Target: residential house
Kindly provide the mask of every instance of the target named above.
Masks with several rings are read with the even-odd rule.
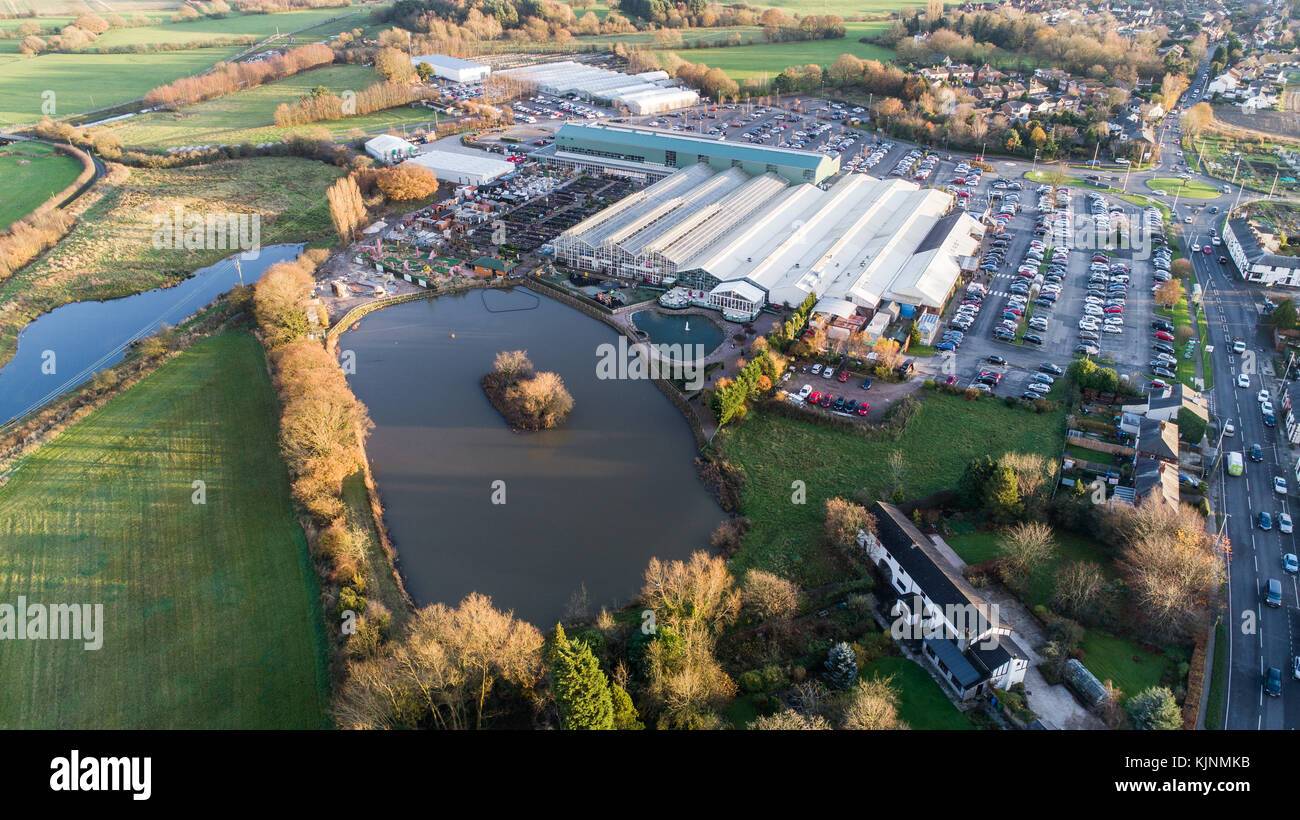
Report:
[[[1177,424],[1173,421],[1166,421],[1148,416],[1141,421],[1134,448],[1138,458],[1150,458],[1170,463],[1177,467],[1179,459],[1179,440]]]
[[[1176,383],[1158,393],[1153,391],[1148,397],[1139,402],[1121,406],[1122,412],[1141,416],[1147,419],[1170,422],[1176,422],[1179,410],[1186,408],[1208,423],[1209,417],[1208,402],[1202,393],[1180,383]]]
[[[1176,506],[1180,503],[1178,467],[1163,460],[1139,455],[1135,460],[1133,479],[1134,503],[1140,503],[1149,496],[1153,496],[1169,506]]]
[[[1300,257],[1277,254],[1277,241],[1275,237],[1262,235],[1243,218],[1235,218],[1228,221],[1223,234],[1223,241],[1228,254],[1245,280],[1269,286],[1300,287]]]
[[[921,653],[960,698],[968,699],[996,688],[1005,689],[1023,681],[1028,667],[1028,656],[1011,637],[1012,630],[997,619],[997,608],[983,600],[921,531],[894,505],[877,502],[871,510],[877,522],[875,534],[860,532],[858,540],[886,582],[880,594],[896,596],[889,609],[897,619],[891,632],[897,638],[920,642]]]

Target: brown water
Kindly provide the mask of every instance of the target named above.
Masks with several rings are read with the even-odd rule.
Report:
[[[649,558],[684,558],[697,549],[707,549],[710,532],[725,515],[694,473],[694,438],[680,413],[650,381],[597,379],[597,347],[617,343],[618,335],[602,323],[521,287],[510,291],[478,291],[397,305],[372,314],[339,339],[340,354],[356,356],[350,383],[376,424],[367,445],[408,589],[417,603],[456,603],[472,590],[490,595],[496,604],[544,628],[564,616],[572,598],[584,589],[592,613],[635,599]],[[525,348],[537,369],[559,372],[574,399],[575,407],[562,429],[513,433],[486,399],[479,383],[498,351]],[[494,482],[504,482],[505,504],[493,504]]]

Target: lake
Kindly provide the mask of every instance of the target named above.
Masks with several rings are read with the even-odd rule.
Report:
[[[55,309],[30,322],[19,335],[14,357],[0,371],[0,425],[22,416],[123,360],[129,344],[156,332],[162,324],[176,325],[239,283],[241,276],[233,256],[200,270],[174,287],[157,289],[113,300],[76,302]],[[298,243],[263,247],[257,259],[240,261],[243,283],[254,283],[271,264],[296,258],[303,246]]]
[[[408,590],[419,605],[438,602],[454,605],[474,590],[491,596],[496,604],[545,629],[566,615],[572,601],[585,595],[591,614],[635,599],[649,558],[678,559],[708,547],[711,531],[726,516],[695,474],[695,440],[680,413],[651,381],[597,379],[597,349],[620,338],[610,327],[520,286],[510,291],[480,290],[401,304],[369,315],[339,339],[340,355],[356,364],[349,383],[376,423],[367,445]],[[512,432],[484,395],[480,382],[499,351],[525,348],[537,369],[558,372],[574,398],[574,409],[563,428],[537,432]]]

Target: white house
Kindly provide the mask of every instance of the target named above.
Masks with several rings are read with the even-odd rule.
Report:
[[[1236,91],[1240,83],[1240,79],[1238,74],[1235,69],[1230,69],[1217,77],[1209,83],[1206,89],[1208,94],[1230,94]]]
[[[1223,234],[1223,239],[1228,255],[1246,280],[1269,286],[1300,287],[1300,257],[1282,255],[1270,252],[1264,248],[1258,235],[1244,218],[1235,218],[1228,221]]]
[[[995,688],[1006,689],[1024,680],[1029,658],[1011,637],[1012,629],[998,619],[996,606],[984,601],[901,511],[893,505],[877,502],[871,510],[877,521],[876,534],[860,532],[858,540],[889,586],[882,594],[894,593],[897,598],[890,610],[896,619],[890,631],[897,640],[918,641],[922,654],[959,696],[965,700]]]
[[[440,54],[432,54],[411,57],[412,66],[423,64],[429,65],[435,76],[459,83],[471,83],[484,81],[490,74],[491,70],[490,66]]]
[[[415,146],[406,140],[392,135],[385,134],[372,138],[365,143],[365,149],[368,154],[377,160],[386,164],[395,164],[408,159],[415,154],[416,150]]]

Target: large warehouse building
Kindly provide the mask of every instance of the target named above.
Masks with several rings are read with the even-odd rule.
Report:
[[[512,163],[491,158],[484,151],[481,155],[446,151],[433,150],[415,155],[407,161],[432,170],[439,180],[459,185],[479,185],[488,183],[513,172],[517,169]]]
[[[792,183],[819,183],[839,171],[839,157],[814,152],[733,142],[652,128],[603,124],[565,123],[557,132],[554,143],[534,153],[534,157],[546,163],[598,173],[622,173],[656,178],[669,176],[677,170],[703,163],[718,171],[735,167],[752,176],[773,173]]]
[[[416,152],[416,147],[408,141],[399,137],[384,133],[365,142],[365,151],[372,157],[386,164],[396,164],[412,157]]]
[[[432,54],[412,57],[411,61],[413,66],[424,64],[429,65],[435,76],[459,83],[471,83],[484,81],[491,73],[490,66],[440,54]]]
[[[507,77],[532,86],[543,93],[555,96],[574,95],[587,100],[625,108],[633,115],[649,115],[695,105],[699,100],[698,93],[693,90],[673,85],[666,72],[654,71],[631,75],[570,61],[563,61],[523,67],[499,72],[499,76]]]
[[[719,172],[699,163],[658,182],[574,226],[555,240],[556,259],[569,266],[686,288],[691,302],[715,308],[734,320],[751,319],[768,303],[796,306],[812,293],[819,299],[816,311],[841,316],[872,315],[881,310],[904,316],[941,311],[961,277],[960,258],[975,254],[983,226],[963,211],[955,210],[951,194],[895,179],[883,180],[860,174],[845,176],[825,190],[808,183],[790,185],[775,172],[752,176],[736,166]]]

